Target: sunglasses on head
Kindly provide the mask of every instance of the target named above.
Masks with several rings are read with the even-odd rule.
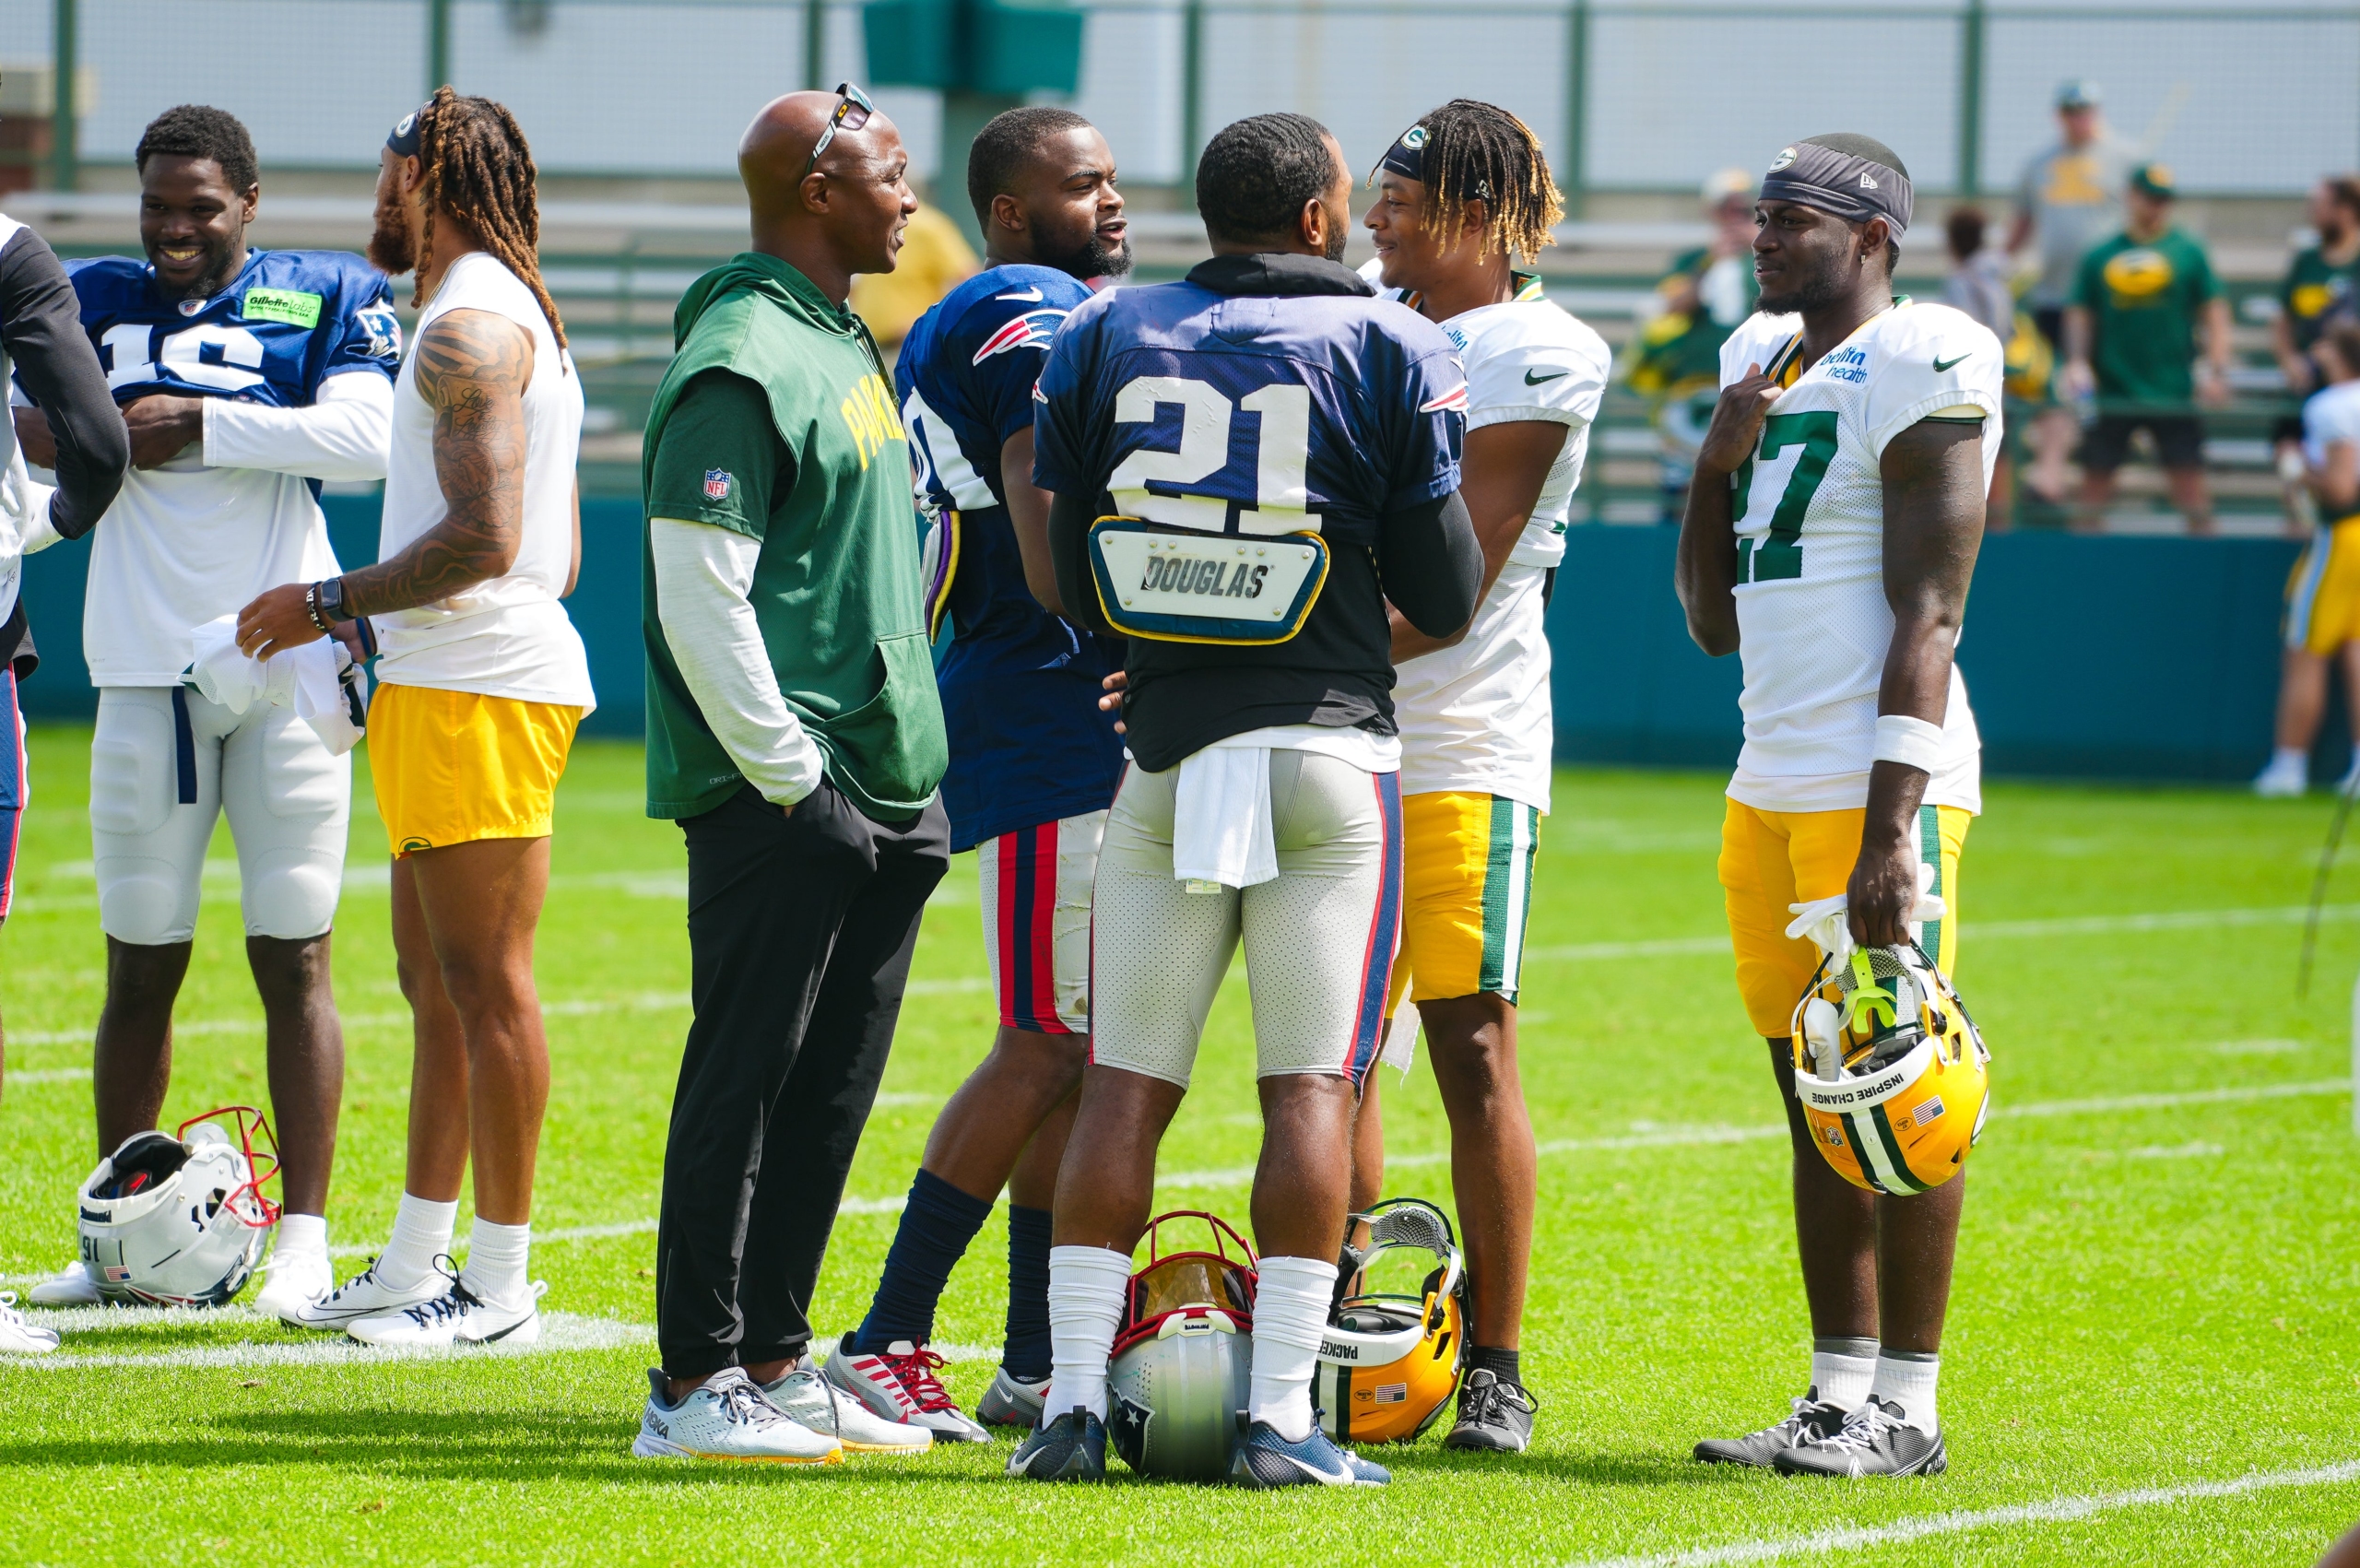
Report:
[[[875,105],[857,86],[848,81],[839,84],[835,90],[840,100],[824,128],[817,139],[809,156],[804,172],[806,177],[815,170],[818,159],[833,140],[839,129],[850,132],[859,131],[875,112]]]

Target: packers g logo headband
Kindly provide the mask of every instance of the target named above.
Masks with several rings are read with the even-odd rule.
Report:
[[[1884,163],[1812,140],[1805,140],[1783,148],[1762,179],[1758,199],[1766,202],[1788,202],[1808,206],[1856,223],[1883,218],[1896,240],[1906,231],[1913,212],[1912,186],[1906,174]]]
[[[399,157],[419,157],[422,141],[421,123],[426,106],[422,106],[396,121],[384,144]]]
[[[1426,183],[1425,157],[1432,135],[1422,122],[1408,128],[1387,150],[1380,160],[1380,170],[1388,170],[1408,179]],[[1490,199],[1493,195],[1488,181],[1479,181],[1470,195],[1477,199]],[[1374,173],[1370,183],[1375,183]]]

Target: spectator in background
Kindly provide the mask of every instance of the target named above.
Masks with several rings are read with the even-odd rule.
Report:
[[[2154,442],[2175,504],[2187,519],[2190,533],[2210,534],[2214,525],[2203,466],[2203,422],[2190,399],[2216,407],[2227,400],[2231,324],[2226,299],[2202,243],[2172,223],[2175,181],[2165,166],[2150,162],[2133,170],[2127,190],[2127,227],[2083,257],[2067,314],[2064,392],[2084,407],[2094,395],[2097,407],[2080,451],[2083,474],[2081,526],[2097,527],[2134,430],[2144,427]],[[2205,359],[2200,374],[2192,371],[2201,317]]]
[[[2303,407],[2302,466],[2289,480],[2287,498],[2290,523],[2308,542],[2287,583],[2282,678],[2272,757],[2252,786],[2263,797],[2298,797],[2307,785],[2308,755],[2325,711],[2330,658],[2342,654],[2348,701],[2360,712],[2360,323],[2347,317],[2330,326],[2311,350],[2326,386]],[[2343,787],[2360,772],[2360,746]]]
[[[1980,209],[1970,206],[1953,209],[1946,222],[1946,240],[1953,266],[1943,286],[1942,301],[1986,326],[2009,348],[2012,369],[2017,304],[2009,278],[2006,254],[1987,246],[1988,218]],[[1998,458],[1988,500],[1987,528],[2002,532],[2010,525],[2013,465],[2012,452],[2004,443]]]
[[[2036,242],[2038,273],[2024,297],[2031,316],[2055,356],[2065,352],[2061,324],[2083,257],[2094,246],[2117,231],[2124,221],[2120,191],[2140,157],[2138,147],[2115,135],[2103,120],[2099,84],[2083,77],[2061,83],[2055,99],[2060,139],[2028,162],[2018,185],[2013,220],[2005,248],[2012,257]],[[2053,504],[2062,504],[2066,494],[2066,461],[2077,435],[2071,412],[2047,399],[2043,413],[2027,428],[2036,460],[2027,477],[2031,489]]]
[[[981,269],[979,260],[955,221],[932,206],[921,205],[908,223],[897,265],[891,272],[857,275],[851,285],[850,306],[867,324],[890,361],[914,322],[956,287]]]
[[[1663,521],[1677,525],[1682,513],[1694,455],[1718,395],[1720,345],[1754,312],[1759,291],[1752,270],[1752,242],[1755,231],[1753,176],[1747,171],[1731,167],[1708,177],[1701,192],[1704,212],[1714,231],[1709,243],[1680,254],[1658,287],[1662,309],[1643,325],[1624,380],[1634,392],[1647,399],[1662,447]]]
[[[2272,349],[2292,393],[2305,396],[2326,383],[2308,353],[2335,316],[2353,311],[2355,277],[2360,275],[2360,176],[2345,175],[2321,181],[2311,195],[2310,216],[2318,242],[2299,252],[2293,260],[2280,291],[2281,312],[2272,325]],[[2300,419],[2290,419],[2275,436],[2290,442],[2303,438]]]

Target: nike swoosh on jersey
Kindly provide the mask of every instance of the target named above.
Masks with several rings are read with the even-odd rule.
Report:
[[[1525,383],[1528,385],[1536,385],[1571,374],[1569,371],[1559,371],[1543,375],[1528,368],[1524,376]]]
[[[1957,365],[1969,356],[1965,352],[1947,360],[1937,356],[1933,361],[1933,368],[1938,372],[1943,372]]]
[[[1044,299],[1044,293],[1037,285],[1027,289],[1013,291],[996,295],[994,299],[1003,301],[1038,301]]]

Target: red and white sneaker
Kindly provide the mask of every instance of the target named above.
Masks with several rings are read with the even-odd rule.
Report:
[[[989,1443],[990,1433],[959,1409],[939,1382],[935,1370],[945,1364],[943,1358],[924,1347],[906,1340],[893,1341],[883,1354],[863,1354],[852,1350],[853,1334],[847,1334],[821,1369],[826,1380],[885,1421],[919,1426],[932,1432],[935,1441]]]

